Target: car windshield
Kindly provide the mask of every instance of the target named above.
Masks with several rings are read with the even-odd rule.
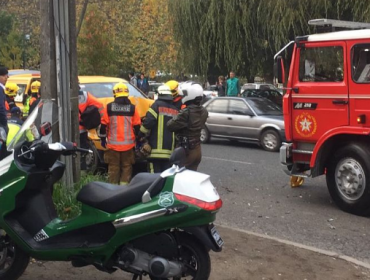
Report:
[[[269,100],[265,99],[262,99],[254,98],[252,99],[247,99],[248,104],[249,104],[256,113],[258,115],[282,115],[282,111],[281,108],[274,103]]]
[[[90,92],[94,97],[98,98],[102,98],[113,97],[113,87],[118,83],[116,82],[104,82],[100,83],[84,83],[86,84],[81,83],[80,86],[82,90]],[[124,83],[128,86],[130,96],[146,98],[146,96],[136,88],[132,85],[128,83]]]

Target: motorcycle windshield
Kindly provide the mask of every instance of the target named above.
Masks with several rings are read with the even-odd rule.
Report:
[[[58,123],[58,108],[54,101],[48,100],[41,100],[20,128],[11,141],[8,146],[8,152],[14,149],[20,144],[27,142],[31,142],[35,140],[41,139],[47,143],[51,137],[51,132]]]

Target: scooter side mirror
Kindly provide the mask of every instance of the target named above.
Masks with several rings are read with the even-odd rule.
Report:
[[[180,168],[184,167],[186,159],[186,153],[184,148],[180,147],[178,147],[173,151],[169,160],[169,163],[172,165],[176,165]]]

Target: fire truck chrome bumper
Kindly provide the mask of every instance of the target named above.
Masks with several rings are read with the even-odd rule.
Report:
[[[290,165],[291,167],[292,163],[291,159],[292,155],[293,145],[292,143],[287,143],[283,142],[281,147],[280,150],[280,162],[281,164],[286,166]]]

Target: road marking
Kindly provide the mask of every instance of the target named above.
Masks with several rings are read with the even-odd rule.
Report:
[[[370,263],[358,260],[352,257],[348,256],[335,252],[322,249],[294,242],[263,234],[253,232],[236,228],[228,226],[229,225],[218,223],[214,223],[218,226],[225,229],[232,230],[254,236],[271,240],[276,241],[283,244],[288,245],[307,250],[335,258],[344,260],[346,261],[365,268],[370,269]]]
[[[202,159],[207,159],[216,160],[229,162],[236,163],[244,164],[249,165],[253,164],[254,163],[239,161],[237,161],[224,159],[211,157],[203,156]]]

